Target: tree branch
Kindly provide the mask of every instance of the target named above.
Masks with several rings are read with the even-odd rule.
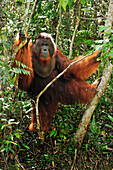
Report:
[[[19,164],[19,168],[20,166],[22,170],[25,170],[24,166],[19,162],[18,155],[15,156],[15,161],[16,159],[18,166]]]
[[[32,10],[31,14],[28,25],[26,32],[27,34],[30,26],[31,21],[35,8],[37,1],[38,0],[35,0]]]
[[[79,144],[79,148],[80,147],[83,141],[84,136],[87,130],[87,127],[89,123],[91,117],[99,100],[107,87],[107,83],[109,82],[112,71],[112,67],[113,65],[111,64],[106,68],[104,69],[102,79],[97,89],[98,91],[97,93],[92,100],[88,105],[86,110],[79,125],[75,135],[75,143],[78,143]]]
[[[24,22],[22,31],[24,32],[26,24],[27,17],[28,15],[30,5],[30,1],[32,0],[28,0],[27,4],[27,8],[25,10],[25,14],[23,18]]]
[[[18,125],[20,123],[18,122],[13,122],[2,126],[1,128],[2,130],[6,127],[13,125],[13,124]]]
[[[75,151],[75,155],[74,160],[72,165],[71,170],[74,168],[77,155],[77,148],[81,147],[83,140],[84,137],[87,131],[87,127],[88,125],[94,110],[95,110],[95,108],[98,102],[105,90],[107,86],[108,81],[109,82],[112,71],[112,69],[113,65],[111,64],[106,68],[105,67],[104,72],[102,78],[102,79],[97,89],[98,91],[98,92],[94,97],[90,103],[89,103],[85,112],[84,113],[80,123],[76,132],[75,137],[75,144],[76,148]]]
[[[72,54],[72,50],[74,41],[77,31],[77,30],[79,26],[80,20],[81,8],[81,4],[80,2],[79,7],[78,14],[77,23],[74,30],[73,36],[71,42],[70,47],[69,60],[71,58]]]
[[[59,14],[59,22],[57,28],[56,43],[56,45],[57,47],[59,33],[59,29],[61,24],[61,9],[60,7]]]

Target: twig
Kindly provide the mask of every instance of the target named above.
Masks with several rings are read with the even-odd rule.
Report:
[[[61,9],[60,7],[59,14],[59,22],[57,28],[56,43],[56,45],[57,47],[59,33],[59,29],[61,24]]]
[[[26,32],[27,34],[30,26],[31,21],[35,8],[37,1],[38,0],[35,0],[32,10],[31,14],[28,25]]]
[[[75,154],[72,166],[71,165],[71,170],[73,170],[73,168],[74,168],[77,155],[77,149],[75,149]]]
[[[12,104],[12,112],[14,109],[14,105],[16,98],[16,97],[18,90],[18,83],[19,75],[17,75],[14,85],[15,87],[15,91]]]
[[[26,22],[29,10],[31,0],[28,0],[27,5],[27,9],[25,10],[25,14],[23,18],[24,22],[22,31],[24,32],[26,24]]]
[[[3,129],[4,129],[4,128],[14,124],[16,125],[20,123],[18,122],[13,122],[6,125],[4,125],[0,128]]]
[[[5,153],[6,152],[2,152],[2,154],[4,162],[4,169],[7,170],[5,169],[9,170],[8,162],[9,154],[9,150]],[[4,136],[5,136],[5,135],[4,134]]]
[[[20,167],[24,170],[25,170],[25,169],[21,163],[20,163],[18,159],[18,155],[16,155],[15,158],[19,166]]]
[[[102,19],[102,20],[107,19],[111,21],[113,21],[109,18],[104,16],[105,17],[99,16],[96,18],[91,18],[79,17],[83,20],[95,20],[93,21],[97,20]]]
[[[12,112],[14,109],[14,105],[17,93],[18,89],[18,83],[19,75],[17,75],[15,83],[15,91],[12,104]],[[27,39],[23,41],[18,45],[20,46],[16,47],[15,51],[12,58],[15,58],[16,55],[21,48],[27,43]]]
[[[72,54],[72,49],[74,41],[77,31],[80,21],[81,8],[81,4],[80,2],[79,7],[78,14],[77,23],[75,27],[72,39],[70,46],[70,47],[69,60],[71,58]]]

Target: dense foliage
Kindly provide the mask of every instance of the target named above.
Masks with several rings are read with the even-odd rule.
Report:
[[[44,141],[40,140],[37,133],[31,132],[27,129],[31,118],[30,110],[31,102],[26,93],[18,90],[16,95],[16,99],[14,102],[15,86],[14,84],[16,77],[13,77],[13,73],[11,66],[13,61],[14,43],[14,38],[17,32],[24,27],[25,21],[25,12],[27,8],[27,1],[17,0],[16,1],[10,0],[2,0],[1,4],[0,29],[1,42],[0,47],[1,54],[0,55],[0,94],[1,110],[0,117],[1,115],[0,126],[0,169],[71,169],[74,160],[75,152],[74,136],[79,123],[86,108],[86,105],[63,106],[59,105],[59,108],[55,117],[50,131],[44,134],[45,139]],[[98,104],[91,120],[81,148],[79,148],[76,163],[76,169],[113,169],[113,114],[112,106],[113,104],[113,76],[111,79],[104,94]],[[81,13],[81,19],[76,36],[74,41],[72,57],[80,55],[85,55],[98,48],[103,47],[102,54],[102,62],[97,72],[90,77],[88,81],[93,82],[97,78],[101,76],[105,67],[113,57],[113,29],[106,33],[107,28],[105,25],[106,14],[108,10],[109,2],[106,0],[88,1],[81,0],[82,4]],[[28,34],[34,38],[41,32],[46,32],[51,33],[55,40],[56,37],[59,20],[60,15],[61,17],[61,23],[59,29],[58,46],[67,57],[69,53],[70,44],[77,21],[78,10],[80,1],[66,1],[65,5],[63,1],[43,0],[45,1],[38,0],[31,21],[30,28]],[[27,28],[28,24],[34,2],[35,1],[31,1],[26,22],[25,31]],[[105,41],[108,36],[109,38]]]

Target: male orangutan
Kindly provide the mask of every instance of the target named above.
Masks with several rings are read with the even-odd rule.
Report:
[[[16,55],[15,59],[29,67],[30,75],[21,74],[19,77],[19,81],[18,84],[20,89],[27,91],[29,96],[36,101],[36,96],[43,90],[46,85],[68,66],[71,62],[56,46],[51,35],[46,33],[42,33],[38,35],[34,43],[32,44],[31,40],[22,33],[18,33],[15,40],[15,47],[19,46],[19,45],[23,40],[27,39],[27,44],[20,49]],[[100,57],[100,52],[98,51],[93,54],[71,66],[66,73],[62,76],[48,88],[46,92],[40,97],[39,104],[39,119],[42,132],[43,131],[48,131],[52,122],[52,116],[56,113],[57,107],[59,102],[63,104],[74,104],[75,102],[80,103],[88,103],[96,93],[96,89],[99,81],[98,80],[91,84],[90,84],[85,81],[91,73],[95,72],[100,62],[101,61],[97,61],[97,58]],[[34,126],[37,122],[36,117],[36,113],[35,104],[33,103],[32,119],[29,128],[30,130],[34,130]],[[14,60],[13,67],[19,67]],[[80,59],[83,57],[80,56],[72,61]]]

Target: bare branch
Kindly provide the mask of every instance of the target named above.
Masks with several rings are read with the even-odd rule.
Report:
[[[26,32],[28,33],[28,32],[30,25],[31,21],[35,8],[37,1],[38,0],[35,0],[32,10],[31,14],[28,25]]]
[[[77,155],[77,149],[75,149],[75,154],[72,166],[71,165],[71,170],[73,170],[75,163]]]
[[[20,123],[18,122],[12,122],[6,125],[4,125],[0,128],[3,129],[6,127],[10,126],[14,124],[16,125]]]
[[[30,1],[32,0],[28,0],[27,4],[27,8],[25,10],[25,14],[23,18],[24,22],[22,31],[24,32],[26,24],[27,17],[28,15],[30,5]]]
[[[14,82],[15,90],[15,91],[12,104],[12,112],[14,109],[14,105],[16,98],[18,90],[18,85],[19,73],[16,77],[15,84]]]
[[[15,161],[16,159],[18,166],[19,164],[19,168],[20,166],[22,170],[25,170],[24,166],[19,162],[18,155],[15,156]]]
[[[97,91],[98,89],[98,92],[94,97],[92,100],[88,105],[86,110],[83,116],[76,132],[75,137],[75,145],[76,143],[75,155],[73,163],[71,167],[71,170],[74,168],[76,160],[77,154],[77,148],[81,147],[83,140],[84,137],[87,131],[87,127],[88,125],[94,110],[95,110],[95,108],[98,102],[105,90],[107,86],[107,84],[110,79],[111,73],[112,73],[112,69],[113,65],[111,64],[106,68],[105,67],[104,71],[102,79],[99,85]]]
[[[57,47],[59,33],[59,29],[61,24],[61,9],[60,7],[59,14],[59,22],[57,28],[56,43],[56,45]]]
[[[104,32],[108,32],[111,28],[113,25],[113,0],[110,0],[108,9],[107,18],[105,22],[105,26],[108,26],[108,29]]]
[[[12,104],[12,112],[14,109],[14,104],[15,102],[18,89],[18,83],[19,75],[17,75],[15,83],[15,91]],[[15,58],[16,55],[21,48],[27,43],[27,39],[23,41],[20,41],[22,42],[18,45],[20,46],[17,46],[14,53],[13,52],[13,57],[11,58]]]
[[[101,17],[103,16],[99,16],[96,18],[90,18],[80,17],[80,19],[85,20],[93,20],[93,21],[101,19],[102,20],[108,19],[109,21],[113,21],[108,17],[104,17],[106,16]],[[102,15],[102,14],[101,13],[101,15]]]
[[[80,2],[79,7],[78,14],[77,23],[75,27],[72,39],[70,46],[70,50],[69,57],[70,59],[72,55],[72,50],[74,41],[77,31],[77,30],[79,26],[80,20],[81,8],[81,4]]]

